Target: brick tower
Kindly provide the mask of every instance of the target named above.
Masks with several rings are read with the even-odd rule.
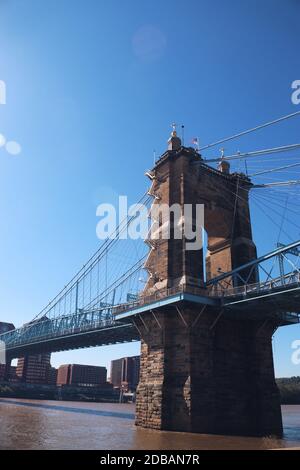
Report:
[[[276,320],[266,322],[264,318],[228,314],[208,303],[205,307],[183,300],[176,304],[162,304],[154,311],[150,310],[135,320],[141,336],[141,369],[139,385],[137,391],[136,424],[145,427],[160,429],[192,432],[240,435],[282,435],[282,426],[279,396],[274,377],[272,345],[272,336],[278,325]],[[256,258],[256,248],[252,238],[248,196],[251,182],[244,174],[230,173],[229,163],[222,159],[217,171],[208,166],[196,150],[182,146],[181,141],[173,129],[167,150],[148,174],[152,182],[150,192],[154,199],[153,204],[180,205],[183,211],[186,204],[193,205],[191,226],[196,227],[196,204],[204,204],[204,225],[207,236],[206,262],[203,260],[203,249],[188,250],[185,234],[187,221],[185,217],[180,218],[184,236],[180,239],[174,237],[174,222],[170,216],[170,239],[153,239],[153,233],[147,242],[150,248],[145,267],[150,275],[144,291],[145,296],[157,295],[163,291],[173,293],[181,289],[200,290],[203,296],[208,296],[205,286],[205,270],[207,280]],[[165,229],[165,219],[159,219],[156,226],[159,232]],[[250,282],[257,281],[255,272],[250,278]]]

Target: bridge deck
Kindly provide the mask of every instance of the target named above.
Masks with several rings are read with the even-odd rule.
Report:
[[[81,328],[70,330],[66,330],[55,335],[50,333],[35,337],[22,340],[21,337],[19,342],[8,344],[6,350],[9,359],[20,357],[25,354],[35,354],[43,352],[56,352],[75,349],[116,344],[121,343],[126,343],[139,340],[139,336],[137,331],[131,323],[125,323],[121,324],[117,322],[109,326],[103,327],[86,328],[85,330]]]
[[[25,354],[44,352],[51,352],[129,342],[139,340],[139,334],[132,321],[135,316],[160,308],[184,303],[201,305],[213,310],[223,310],[225,314],[253,319],[260,318],[264,319],[275,317],[281,326],[299,323],[300,301],[300,279],[296,282],[292,282],[286,285],[263,283],[217,291],[209,289],[188,286],[184,286],[158,291],[149,297],[142,297],[132,302],[112,307],[96,312],[81,311],[75,314],[51,319],[45,317],[10,332],[0,335],[0,340],[4,341],[9,358],[19,357]]]
[[[281,326],[300,322],[300,281],[289,285],[272,287],[263,283],[245,287],[239,287],[220,291],[219,293],[199,288],[184,286],[157,292],[151,296],[145,297],[133,302],[115,307],[113,311],[116,319],[120,321],[141,314],[150,310],[158,309],[163,306],[184,302],[201,304],[216,309],[222,309],[229,314],[238,312],[248,318],[267,317],[275,316],[281,319]]]

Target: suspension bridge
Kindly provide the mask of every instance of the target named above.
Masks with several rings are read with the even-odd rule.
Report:
[[[161,316],[161,312],[172,310],[185,327],[190,331],[204,318],[211,314],[210,330],[214,330],[221,319],[227,318],[238,321],[251,321],[258,325],[257,332],[271,322],[273,332],[277,327],[300,323],[300,227],[297,223],[300,178],[295,177],[300,166],[296,151],[300,149],[300,143],[246,152],[237,152],[226,156],[223,148],[220,156],[203,157],[202,153],[216,146],[297,116],[298,112],[217,141],[201,148],[184,148],[174,129],[167,153],[157,161],[153,170],[146,172],[152,184],[138,203],[150,208],[163,199],[164,177],[171,181],[177,170],[169,167],[167,178],[160,171],[172,158],[177,161],[181,158],[189,164],[186,175],[198,173],[206,185],[206,178],[217,179],[222,177],[222,190],[227,206],[226,210],[233,214],[226,247],[219,235],[212,235],[207,246],[203,248],[203,262],[199,268],[192,267],[187,254],[182,258],[185,270],[178,283],[174,272],[180,271],[176,263],[176,246],[179,246],[178,255],[185,251],[181,246],[168,242],[168,249],[174,252],[160,250],[148,239],[139,241],[124,239],[123,235],[135,220],[136,215],[126,217],[67,285],[32,320],[20,327],[0,335],[0,339],[5,346],[8,360],[28,354],[51,352],[145,340],[153,324],[161,331],[166,321]],[[259,220],[259,212],[277,228],[278,234],[277,245],[266,254],[258,257],[252,241],[250,211],[253,219],[253,210]],[[217,232],[216,226],[218,217],[223,224],[222,213],[211,210],[209,196],[201,193],[199,197],[208,212],[208,224],[210,233]],[[137,424],[163,428],[173,428],[159,420],[159,425],[148,416],[147,423],[141,417]],[[169,267],[164,277],[155,266],[163,263],[164,256],[175,266]],[[247,248],[235,248],[235,240],[250,239]],[[167,202],[176,202],[178,196],[169,194]],[[222,202],[217,198],[214,204],[222,208]],[[184,312],[194,311],[192,319]],[[279,154],[280,160],[279,166],[274,166]],[[231,248],[230,263],[227,253]],[[281,155],[286,156],[283,166]],[[241,165],[245,165],[245,169],[241,172]]]
[[[54,352],[66,350],[138,341],[140,337],[133,316],[140,316],[143,311],[159,309],[162,305],[180,302],[185,300],[207,306],[214,306],[229,312],[234,312],[242,302],[244,311],[259,317],[263,310],[270,310],[270,318],[277,316],[286,324],[300,323],[300,240],[292,244],[282,247],[228,273],[223,274],[207,282],[203,288],[191,287],[182,285],[174,289],[162,289],[151,295],[145,296],[132,293],[128,286],[135,284],[133,279],[142,274],[144,258],[124,275],[95,301],[84,306],[79,303],[79,289],[83,289],[83,278],[78,279],[41,314],[30,322],[21,327],[3,334],[0,337],[5,344],[7,353],[10,359],[24,355],[45,352]],[[254,284],[246,282],[249,275],[244,279],[239,273],[250,267],[265,274],[265,280]],[[276,264],[282,269],[282,265],[289,264],[291,270],[281,270],[281,275],[272,275],[272,271],[276,272]],[[119,290],[124,301],[115,304],[114,299]],[[263,268],[268,261],[272,261],[272,268]],[[83,303],[83,294],[80,299]],[[90,283],[88,289],[92,288]]]

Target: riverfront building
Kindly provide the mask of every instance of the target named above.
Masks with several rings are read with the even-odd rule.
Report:
[[[44,353],[42,354],[32,355],[28,355],[24,357],[19,358],[18,360],[16,373],[20,381],[31,384],[48,384],[49,372],[51,365],[50,361],[51,357],[51,353]]]
[[[69,364],[59,366],[57,377],[57,385],[66,385],[89,386],[100,386],[106,383],[107,377],[107,370],[105,367],[88,365]]]
[[[134,356],[132,357],[126,357],[111,361],[111,367],[110,380],[114,387],[121,388],[125,391],[135,391],[137,387],[139,380],[140,360],[140,356]]]

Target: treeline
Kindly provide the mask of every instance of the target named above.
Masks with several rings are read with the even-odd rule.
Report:
[[[276,381],[280,392],[281,398],[281,403],[284,404],[300,404],[300,378],[298,375],[297,377],[285,378],[278,378]]]

